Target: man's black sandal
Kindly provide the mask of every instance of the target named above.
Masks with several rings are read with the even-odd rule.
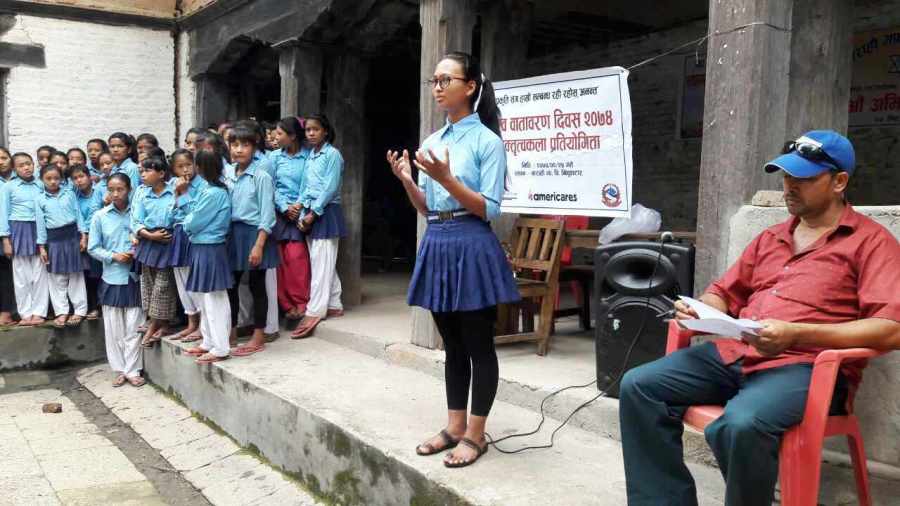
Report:
[[[443,451],[454,448],[459,444],[459,440],[455,440],[446,430],[442,430],[439,434],[441,436],[444,446],[437,448],[429,443],[419,445],[416,449],[416,453],[421,456],[428,456],[443,452]],[[419,449],[424,447],[425,451]]]
[[[457,463],[452,463],[445,461],[444,462],[445,467],[450,468],[459,468],[466,467],[475,463],[488,451],[489,446],[486,442],[484,447],[482,447],[470,439],[466,438],[462,438],[460,442],[469,447],[477,452],[475,458]]]

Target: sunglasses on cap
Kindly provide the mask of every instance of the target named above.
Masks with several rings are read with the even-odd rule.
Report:
[[[845,169],[819,146],[811,143],[798,141],[789,141],[784,144],[781,154],[787,154],[792,152],[796,152],[800,156],[805,159],[818,163],[825,162],[830,164],[840,171],[845,171]]]

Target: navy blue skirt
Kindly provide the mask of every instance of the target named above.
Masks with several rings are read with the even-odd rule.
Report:
[[[418,253],[408,292],[408,304],[422,307],[434,312],[471,311],[520,300],[519,292],[505,253],[488,223],[474,216],[466,216],[451,220],[429,224]]]
[[[171,267],[186,267],[190,265],[190,251],[191,245],[186,233],[184,231],[182,225],[176,225],[172,234],[171,249]]]
[[[38,254],[36,242],[36,223],[33,221],[9,221],[10,231],[13,249],[13,256],[32,256]]]
[[[124,308],[128,308],[141,307],[140,290],[138,283],[130,276],[126,285],[110,285],[101,280],[98,286],[98,304],[102,306],[108,306]]]
[[[58,274],[82,272],[84,268],[80,246],[80,234],[75,223],[54,229],[47,229],[47,242],[46,247],[49,258],[48,272]]]
[[[329,204],[323,209],[323,214],[315,220],[309,233],[310,239],[321,239],[342,238],[346,236],[346,227],[341,204]]]
[[[140,239],[136,249],[136,259],[139,264],[159,269],[166,268],[171,266],[171,257],[172,250],[171,243],[163,243],[144,239]]]
[[[277,267],[280,263],[276,241],[270,236],[267,240],[263,250],[263,256],[259,265],[255,267],[250,267],[248,259],[251,250],[255,244],[258,236],[259,227],[240,222],[232,222],[227,244],[228,248],[228,255],[232,271],[239,272],[251,270],[265,270]]]
[[[190,250],[190,271],[186,285],[187,292],[207,293],[229,289],[233,286],[234,277],[230,265],[225,244],[192,244]]]
[[[305,235],[297,226],[296,222],[293,222],[288,219],[281,213],[276,213],[276,223],[271,236],[277,241],[305,241]]]
[[[99,279],[102,275],[102,263],[92,257],[86,253],[82,253],[82,266],[86,277],[94,279]]]

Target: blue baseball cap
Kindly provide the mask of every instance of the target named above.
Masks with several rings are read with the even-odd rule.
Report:
[[[781,170],[790,175],[797,178],[812,178],[831,170],[837,170],[846,172],[851,176],[855,168],[855,153],[852,145],[846,137],[832,130],[814,130],[806,133],[794,141],[787,143],[782,155],[764,165],[765,172],[772,173]]]

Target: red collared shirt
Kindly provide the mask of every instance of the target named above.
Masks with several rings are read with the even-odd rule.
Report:
[[[793,233],[800,220],[796,217],[765,230],[750,243],[736,263],[706,291],[727,301],[729,314],[752,319],[776,319],[781,321],[825,324],[845,322],[868,318],[882,318],[900,322],[900,243],[883,227],[869,218],[856,212],[848,204],[836,228],[798,254],[793,251]],[[812,363],[822,348],[794,347],[775,357],[764,357],[746,342],[733,339],[714,340],[724,363],[729,364],[743,358],[742,368],[745,374],[770,368],[800,363]],[[853,384],[860,382],[865,361],[848,362],[841,370]]]

